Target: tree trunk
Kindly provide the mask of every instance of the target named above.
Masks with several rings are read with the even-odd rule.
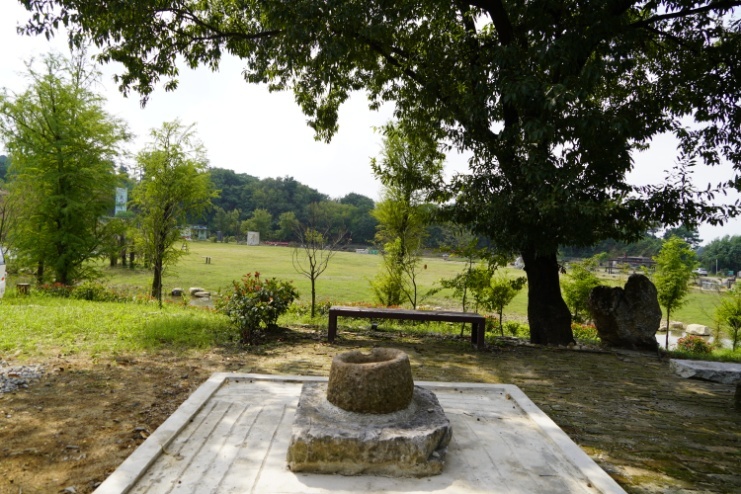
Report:
[[[43,261],[39,261],[37,265],[36,276],[37,284],[41,285],[42,283],[43,285],[44,277],[44,265]]]
[[[671,308],[667,307],[667,319],[666,332],[665,345],[665,349],[668,351],[670,327],[670,309]]]
[[[555,252],[548,254],[537,254],[532,251],[522,251],[522,256],[528,281],[528,317],[530,328],[530,339],[531,343],[546,345],[567,345],[574,342],[571,326],[571,314],[561,295],[559,280],[559,268]]]
[[[162,276],[163,268],[161,259],[159,259],[154,262],[153,271],[153,278],[151,296],[157,299],[161,308],[162,305]]]
[[[311,281],[311,318],[313,319],[315,316],[315,300],[316,296],[315,285],[315,279],[316,279],[312,274]]]

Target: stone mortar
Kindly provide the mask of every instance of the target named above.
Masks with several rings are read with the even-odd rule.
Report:
[[[410,363],[407,354],[400,350],[388,348],[374,348],[368,353],[354,351],[338,354],[332,361],[328,383],[327,400],[334,405],[344,410],[359,413],[382,414],[395,412],[406,408],[411,403],[414,389]]]

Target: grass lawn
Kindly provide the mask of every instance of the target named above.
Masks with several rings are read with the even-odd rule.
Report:
[[[223,293],[230,288],[232,281],[249,272],[260,272],[261,276],[292,280],[300,292],[300,303],[310,301],[310,281],[295,271],[292,260],[293,249],[285,247],[238,245],[234,243],[188,242],[188,252],[175,266],[165,273],[164,288],[166,293],[176,287],[187,288],[198,286],[214,293]],[[370,283],[382,267],[380,255],[359,254],[352,252],[338,252],[317,282],[317,299],[335,304],[371,302],[374,298]],[[454,299],[451,290],[443,290],[427,298],[426,293],[438,286],[441,279],[453,277],[465,268],[465,263],[452,259],[447,261],[439,257],[425,257],[422,261],[419,277],[419,297],[422,305],[460,310],[460,300]],[[716,327],[713,314],[721,296],[716,292],[693,289],[683,306],[672,314],[672,320],[682,321],[686,324],[695,323]],[[107,284],[122,290],[143,294],[148,292],[151,281],[151,272],[143,269],[113,268],[100,264]],[[527,288],[524,288],[505,309],[505,320],[512,319],[525,322],[527,311]],[[622,286],[627,279],[627,274],[598,274],[605,284]],[[14,284],[19,281],[33,281],[29,276],[11,276],[8,283],[10,297],[12,297]],[[509,277],[524,276],[524,271],[513,268],[503,268]],[[211,264],[205,264],[205,257],[211,257]]]

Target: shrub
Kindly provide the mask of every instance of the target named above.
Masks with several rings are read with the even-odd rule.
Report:
[[[275,327],[278,317],[287,311],[291,303],[298,297],[298,293],[292,283],[287,281],[281,281],[271,278],[261,279],[259,273],[244,275],[241,282],[233,281],[233,292],[219,302],[218,309],[228,317],[231,323],[239,332],[241,343],[249,345],[254,345],[258,343],[265,330]]]
[[[583,324],[576,322],[572,322],[571,326],[573,335],[576,340],[587,341],[597,341],[600,339],[597,331],[595,326],[590,324]]]
[[[525,337],[529,331],[529,328],[516,321],[507,321],[503,325],[505,332],[514,337]]]
[[[694,335],[687,335],[687,336],[680,338],[677,342],[678,349],[688,352],[698,354],[710,354],[712,350],[710,346],[702,337]]]
[[[87,281],[77,286],[72,289],[69,296],[74,299],[101,302],[112,302],[119,301],[120,297],[114,292],[102,284],[94,281]]]
[[[486,322],[486,332],[498,332],[503,335],[507,334],[510,336],[518,338],[529,338],[529,329],[528,325],[515,321],[510,321],[504,322],[502,328],[499,327],[498,316],[491,316],[487,315],[485,318]]]

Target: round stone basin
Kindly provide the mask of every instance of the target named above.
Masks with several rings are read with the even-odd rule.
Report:
[[[400,477],[422,477],[441,473],[444,465],[446,450],[452,436],[452,429],[434,393],[414,385],[408,356],[400,350],[388,348],[376,348],[367,353],[355,351],[338,354],[332,361],[328,383],[304,383],[294,419],[291,441],[286,456],[289,469],[295,472],[353,475],[367,474]]]
[[[382,414],[391,413],[407,408],[412,401],[414,386],[409,358],[403,351],[390,348],[374,348],[368,353],[353,351],[339,354],[332,359],[327,392],[327,401],[344,410],[359,413]]]

